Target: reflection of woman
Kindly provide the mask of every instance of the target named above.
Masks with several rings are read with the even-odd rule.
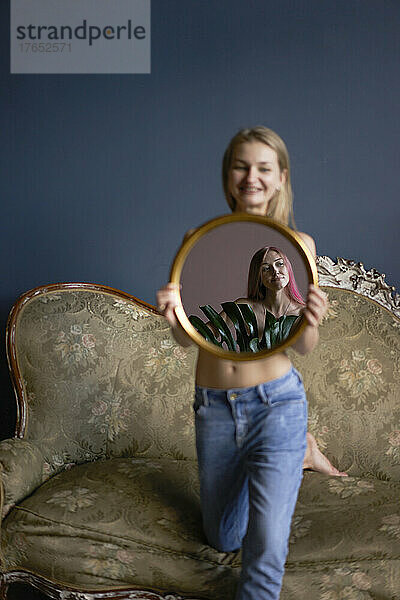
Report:
[[[237,300],[238,304],[245,301],[250,304],[257,317],[260,344],[262,348],[270,348],[286,339],[297,321],[305,304],[295,280],[292,266],[287,256],[280,250],[273,246],[266,246],[257,251],[252,258],[249,269],[247,298]],[[286,300],[286,306],[282,314],[279,318],[275,306],[283,305]]]
[[[302,469],[306,446],[307,406],[300,375],[293,367],[287,355],[282,351],[254,361],[234,361],[218,358],[200,348],[196,372],[195,423],[204,531],[211,545],[222,551],[232,551],[242,546],[242,570],[236,600],[277,600],[280,593],[292,517],[302,476]],[[287,224],[291,211],[291,196],[289,159],[285,144],[277,134],[263,127],[240,131],[231,141],[224,155],[223,180],[227,200],[232,210],[271,216]],[[307,324],[293,346],[301,355],[311,351],[318,341],[318,327],[326,311],[327,303],[325,293],[311,285],[303,312]],[[185,346],[191,343],[176,319],[175,308],[180,302],[178,288],[170,283],[157,293],[158,309],[168,320],[178,342]],[[268,294],[268,309],[278,319],[295,307],[285,293]],[[301,235],[315,255],[315,246],[309,235]],[[275,259],[271,253],[267,261]]]
[[[223,310],[217,313],[211,305],[199,306],[209,319],[206,324],[195,315],[189,316],[189,320],[196,329],[206,340],[225,349],[238,352],[255,352],[273,348],[285,341],[297,327],[296,322],[300,324],[301,311],[305,307],[305,303],[297,286],[294,275],[292,266],[287,256],[280,250],[273,246],[266,246],[257,251],[252,258],[249,267],[247,296],[239,298],[232,302],[222,303]],[[280,317],[276,316],[274,307],[281,296],[286,297],[286,308]]]

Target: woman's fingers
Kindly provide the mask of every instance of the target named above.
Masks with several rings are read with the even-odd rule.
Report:
[[[157,303],[157,308],[159,312],[163,315],[169,320],[174,316],[174,310],[176,306],[180,305],[180,301],[179,290],[180,286],[177,284],[171,282],[159,290],[156,295]]]
[[[311,326],[316,327],[320,324],[327,310],[328,304],[327,295],[319,288],[311,284],[309,287],[306,306],[303,313],[308,322]]]

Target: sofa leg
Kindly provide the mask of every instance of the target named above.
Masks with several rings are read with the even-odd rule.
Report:
[[[0,600],[7,600],[7,597],[9,584],[5,581],[4,576],[2,576],[0,582]]]

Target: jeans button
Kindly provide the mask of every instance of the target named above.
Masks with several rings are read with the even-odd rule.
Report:
[[[236,393],[233,393],[230,395],[230,399],[233,400],[237,398],[237,394]]]

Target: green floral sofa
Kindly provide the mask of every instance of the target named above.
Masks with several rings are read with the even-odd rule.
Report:
[[[1,490],[1,597],[5,600],[11,582],[28,582],[53,598],[81,600],[113,598],[158,600],[180,598],[222,600],[232,599],[240,569],[240,553],[220,553],[208,546],[202,532],[191,407],[196,349],[180,349],[171,338],[166,322],[153,308],[124,293],[101,286],[85,284],[62,284],[37,288],[21,297],[12,311],[7,330],[8,358],[19,409],[15,438],[0,442]],[[293,523],[281,600],[394,600],[400,598],[400,402],[399,298],[375,270],[366,272],[361,264],[319,257],[319,276],[330,296],[330,309],[321,329],[321,342],[308,358],[289,353],[303,374],[310,405],[309,427],[325,454],[351,477],[335,478],[306,471]]]

